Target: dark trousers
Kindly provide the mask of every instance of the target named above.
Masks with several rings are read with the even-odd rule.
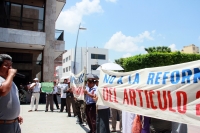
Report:
[[[74,117],[76,114],[75,105],[75,101],[73,97],[67,97],[66,100],[67,108],[68,112],[68,116],[71,116],[71,111],[70,108],[72,104],[72,110],[73,108]]]
[[[57,94],[53,94],[53,98],[54,102],[56,105],[57,109],[59,109],[59,107],[57,99]]]
[[[18,121],[15,122],[10,124],[0,124],[0,133],[21,133],[21,129],[19,125]]]
[[[78,120],[78,122],[81,123],[86,122],[85,106],[85,104],[83,100],[75,100],[75,109],[76,107],[75,111],[76,109],[76,113]]]
[[[66,111],[67,113],[67,109],[66,98],[61,98],[61,105],[60,112],[63,112],[64,106],[66,106]]]
[[[101,109],[97,111],[96,122],[96,133],[110,133],[109,122],[109,108],[105,108],[107,109]]]
[[[50,110],[53,111],[53,94],[47,94],[46,97],[46,111],[48,111],[49,103],[50,105]]]
[[[96,104],[94,103],[92,104],[86,105],[86,112],[88,127],[89,125],[90,131],[91,133],[95,133],[96,131]]]

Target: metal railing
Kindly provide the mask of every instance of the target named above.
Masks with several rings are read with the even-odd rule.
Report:
[[[64,40],[64,30],[59,30],[55,29],[55,40],[65,41]]]

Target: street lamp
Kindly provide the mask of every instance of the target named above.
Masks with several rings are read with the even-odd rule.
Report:
[[[76,74],[76,56],[77,44],[78,40],[79,30],[86,30],[86,28],[80,27],[81,23],[80,22],[77,35],[75,48],[74,59],[74,74]]]

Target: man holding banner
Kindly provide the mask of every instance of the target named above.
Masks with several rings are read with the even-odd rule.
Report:
[[[88,133],[95,133],[96,131],[96,102],[92,99],[94,98],[96,94],[96,90],[97,90],[95,86],[95,78],[92,74],[88,74],[87,77],[87,85],[85,90],[84,90],[86,105],[86,110],[87,122],[90,129],[90,132]]]

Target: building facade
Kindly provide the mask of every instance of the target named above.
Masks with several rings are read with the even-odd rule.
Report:
[[[64,35],[64,31],[60,30],[55,30],[55,25],[56,21],[66,2],[66,0],[1,0],[0,3],[0,53],[3,53],[11,55],[13,59],[13,67],[17,69],[19,73],[25,74],[26,78],[22,80],[15,77],[14,81],[17,84],[21,83],[25,84],[30,81],[36,77],[41,81],[50,81],[54,80],[55,60],[59,60],[59,56],[64,52],[65,48]]]
[[[183,53],[188,53],[195,54],[199,54],[199,47],[198,47],[193,44],[192,44],[188,46],[184,46],[182,50],[180,51]]]
[[[86,73],[92,73],[98,75],[99,75],[99,71],[97,70],[96,70],[101,64],[108,63],[108,58],[109,60],[108,53],[108,49],[99,48],[95,47],[87,47],[89,48],[83,47],[78,47],[76,51],[76,59],[75,56],[75,50],[73,49],[69,50],[63,54],[63,58],[62,59],[63,63],[62,68],[62,76],[63,78],[67,78],[70,76],[70,72],[77,74],[83,70],[85,67],[86,69]]]

